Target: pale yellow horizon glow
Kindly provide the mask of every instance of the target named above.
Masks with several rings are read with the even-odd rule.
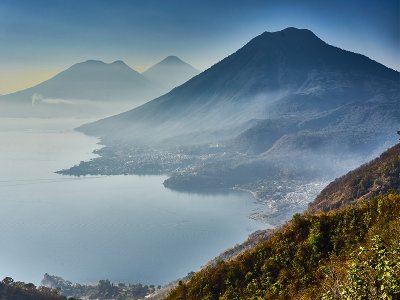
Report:
[[[19,91],[28,88],[32,87],[49,79],[56,75],[60,70],[51,69],[47,70],[26,70],[0,70],[0,94],[4,95]]]
[[[0,95],[5,95],[26,89],[34,86],[41,83],[46,80],[50,79],[59,73],[68,68],[68,66],[62,66],[45,68],[41,68],[37,69],[31,66],[27,66],[26,68],[15,68],[13,69],[8,67],[4,68],[5,67],[0,66]],[[135,70],[140,73],[142,73],[151,67],[158,62],[142,64],[130,64],[124,61]],[[202,69],[206,69],[209,67],[207,64],[206,68],[204,65]],[[195,65],[198,70],[202,70]],[[83,58],[79,61],[85,61]]]
[[[153,65],[146,64],[144,65],[137,65],[134,67],[134,71],[135,70],[140,73],[142,73],[151,67]]]
[[[32,87],[45,81],[53,77],[63,70],[62,68],[58,69],[48,69],[42,70],[32,69],[2,69],[0,72],[0,95],[4,95],[12,93],[26,89]],[[136,65],[134,68],[137,72],[141,73],[145,71],[153,65],[150,64],[144,64],[140,65]]]

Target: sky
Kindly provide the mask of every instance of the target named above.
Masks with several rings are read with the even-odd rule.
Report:
[[[289,27],[308,28],[328,43],[350,51],[361,53],[393,69],[400,70],[400,0],[337,0],[333,1],[307,0],[302,1],[294,0],[203,0],[199,1],[185,0],[8,0],[0,0],[0,94],[5,94],[35,85],[76,63],[90,59],[98,59],[107,62],[122,60],[138,71],[142,71],[169,55],[176,55],[200,70],[204,70],[240,48],[251,39],[265,31],[277,31]]]

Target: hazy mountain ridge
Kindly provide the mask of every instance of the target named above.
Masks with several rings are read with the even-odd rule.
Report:
[[[121,61],[116,61],[112,63],[106,63],[96,60],[89,60],[84,62],[78,63],[59,73],[53,77],[33,87],[0,97],[1,116],[40,116],[50,117],[65,116],[88,116],[105,115],[140,105],[166,91],[164,88],[144,77]]]
[[[135,97],[140,97],[144,96],[151,97],[153,93],[149,93],[149,89],[162,89],[154,83],[150,81],[121,61],[117,61],[108,64],[97,60],[89,60],[84,62],[78,63],[59,73],[53,77],[33,87],[7,95],[3,96],[11,99],[14,101],[21,101],[31,103],[31,98],[34,93],[41,94],[43,97],[50,98],[92,100],[104,101],[109,100],[129,100]],[[120,97],[117,96],[119,91]]]
[[[120,60],[109,63],[97,60],[89,60],[84,62],[78,63],[59,73],[53,77],[35,86],[11,94],[0,96],[1,115],[6,116],[58,116],[63,115],[78,116],[83,113],[89,115],[96,115],[99,105],[104,113],[108,115],[129,109],[140,105],[155,97],[163,94],[171,88],[157,82],[139,73]],[[168,70],[169,80],[179,85],[191,77],[192,73],[188,74],[190,65],[182,62],[182,65],[176,65]],[[164,70],[154,66],[151,74],[155,78],[159,75],[163,75]]]
[[[166,128],[172,127],[177,131],[188,131],[187,125],[204,129],[222,126],[227,126],[253,118],[279,117],[303,111],[313,115],[322,110],[337,108],[350,102],[365,101],[381,96],[386,100],[398,97],[398,87],[399,73],[383,66],[359,54],[352,53],[326,44],[309,31],[290,28],[274,33],[266,32],[252,40],[236,52],[173,91],[134,110],[91,125],[84,126],[80,129],[86,132],[103,136],[115,126],[121,128],[138,126],[142,123],[159,129],[161,125]],[[162,134],[170,135],[167,129]]]

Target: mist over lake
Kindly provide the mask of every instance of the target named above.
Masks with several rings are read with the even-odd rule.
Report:
[[[228,248],[245,240],[250,233],[268,226],[250,218],[251,214],[262,209],[249,194],[238,192],[202,195],[174,192],[161,185],[167,176],[97,176],[75,177],[59,175],[54,172],[95,156],[92,151],[101,147],[96,138],[86,136],[73,130],[77,126],[91,120],[69,119],[22,119],[2,118],[0,122],[0,199],[1,203],[0,218],[0,235],[1,247],[0,253],[1,277],[10,276],[26,281],[39,282],[44,273],[56,274],[74,282],[95,282],[102,278],[117,281],[163,284],[197,270],[211,258]]]

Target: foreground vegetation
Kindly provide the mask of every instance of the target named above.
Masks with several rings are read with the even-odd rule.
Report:
[[[344,208],[335,212],[304,215],[295,215],[292,220],[279,230],[268,240],[260,244],[254,249],[241,255],[233,261],[222,261],[214,266],[206,268],[194,275],[189,282],[180,284],[166,299],[313,299],[399,299],[400,291],[400,196],[393,192],[383,196],[378,196],[357,206]]]
[[[313,212],[328,211],[371,198],[378,195],[387,193],[392,189],[399,189],[400,185],[400,144],[397,144],[383,153],[378,157],[330,183],[317,197],[310,205],[309,210]]]
[[[380,157],[336,180],[325,188],[304,214],[296,214],[287,224],[272,232],[265,232],[255,244],[241,254],[230,259],[215,261],[197,273],[181,281],[169,294],[166,299],[196,300],[201,299],[215,300],[256,299],[323,299],[327,300],[340,299],[400,299],[400,151],[400,143],[383,153]],[[155,291],[155,287],[150,286],[151,290],[135,285],[127,287],[123,285],[115,286],[108,281],[101,281],[96,288],[74,285],[57,277],[45,274],[46,285],[61,290],[67,295],[76,296],[71,290],[85,288],[90,290],[90,298],[99,298],[136,299]],[[5,278],[0,284],[0,299],[33,299],[56,300],[67,299],[54,290],[14,281],[10,278]],[[152,294],[153,299],[163,297],[164,292]],[[113,293],[120,289],[123,293]],[[135,295],[131,294],[133,288]]]
[[[324,189],[304,214],[297,214],[285,225],[271,233],[267,239],[235,258],[208,266],[197,273],[189,280],[183,281],[171,292],[166,299],[296,299],[400,299],[400,154],[400,143],[382,153],[380,157],[352,171],[331,183]]]
[[[37,288],[33,283],[16,282],[11,278],[6,276],[0,283],[0,299],[3,300],[66,300],[67,298],[60,295],[58,291],[54,289],[48,288],[42,286]],[[74,300],[74,298],[69,298],[69,300]]]

